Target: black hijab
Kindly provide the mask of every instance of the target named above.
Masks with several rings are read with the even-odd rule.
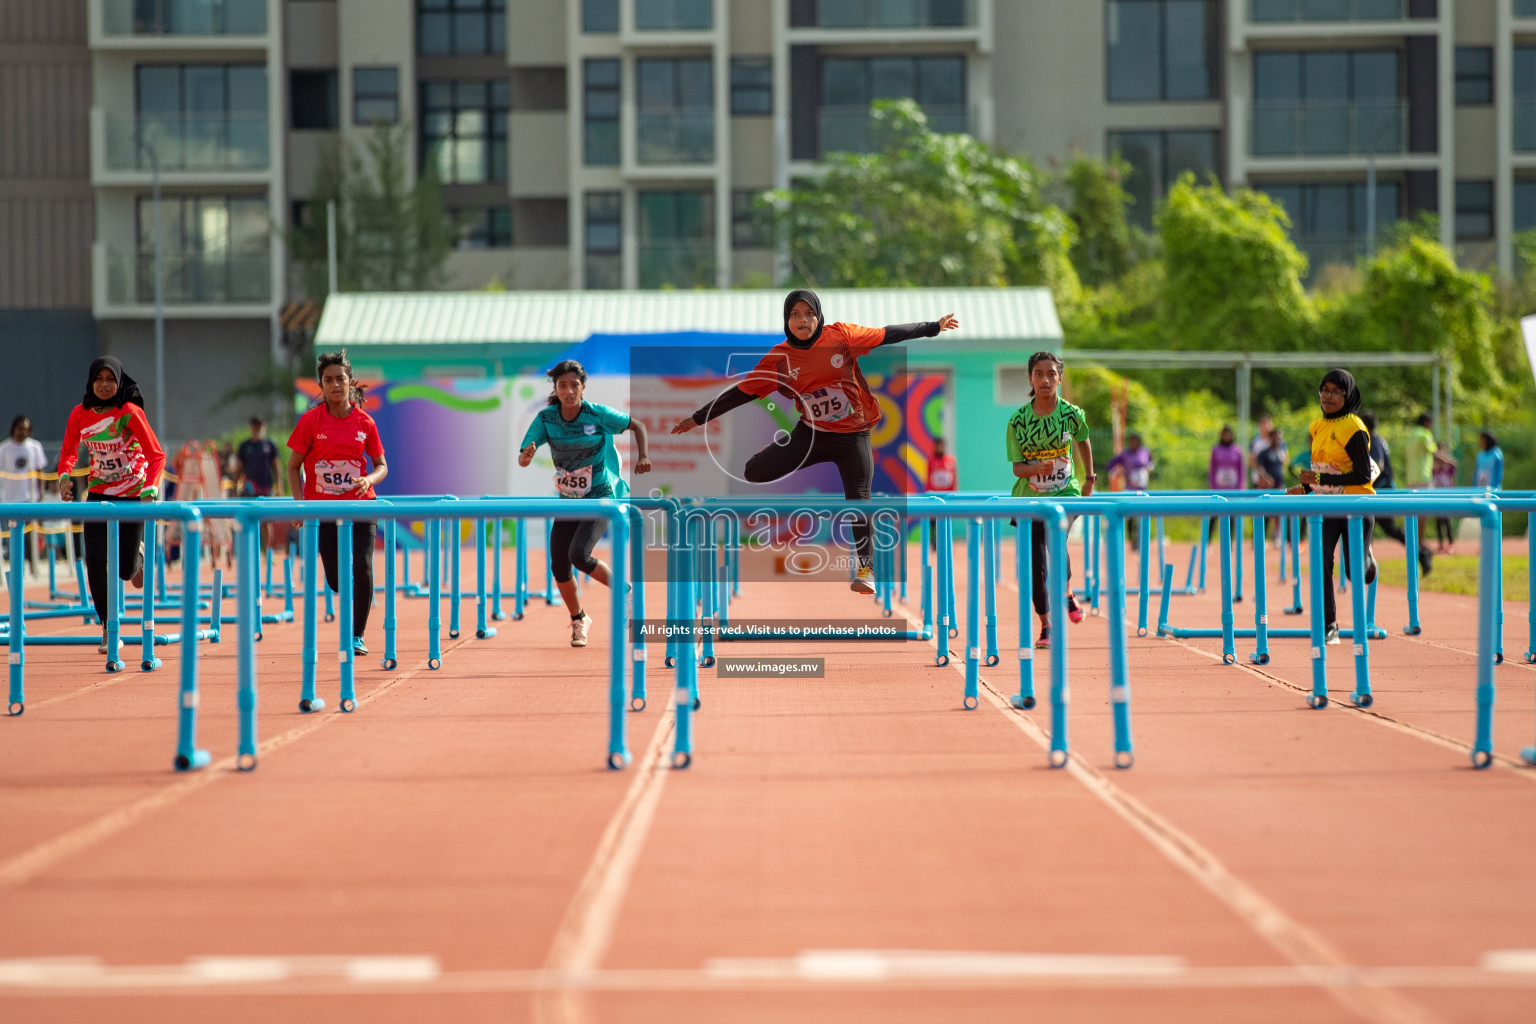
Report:
[[[84,399],[81,404],[86,408],[103,407],[120,407],[130,402],[144,408],[143,396],[137,383],[124,371],[121,361],[114,357],[104,356],[93,361],[90,367]],[[94,391],[93,383],[101,369],[110,369],[117,381],[118,387],[115,395],[111,399],[104,401],[97,397]]]
[[[816,293],[808,289],[794,289],[787,296],[783,305],[784,332],[788,343],[797,348],[807,348],[814,344],[820,336],[825,323],[820,301]],[[788,327],[789,316],[794,305],[801,300],[807,302],[814,312],[817,320],[815,331],[809,340],[803,341],[795,337]]]
[[[1344,392],[1344,402],[1339,412],[1332,415],[1324,414],[1325,419],[1337,419],[1358,412],[1362,404],[1362,397],[1352,375],[1343,369],[1333,369],[1326,374],[1321,383],[1333,384]]]

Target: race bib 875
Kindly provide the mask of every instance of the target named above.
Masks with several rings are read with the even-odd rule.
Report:
[[[815,389],[805,396],[804,401],[812,422],[838,422],[847,418],[854,413],[854,406],[844,391],[837,387]]]

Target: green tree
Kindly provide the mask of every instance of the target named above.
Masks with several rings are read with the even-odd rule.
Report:
[[[910,100],[876,101],[871,114],[875,153],[827,153],[818,179],[805,187],[768,193],[761,205],[780,238],[787,239],[792,277],[809,286],[854,287],[1043,285],[1050,288],[1061,306],[1079,302],[1081,287],[1070,258],[1074,228],[1065,213],[1042,197],[1043,178],[1033,165],[962,134],[934,134],[917,104]]]
[[[1060,175],[1069,200],[1067,210],[1077,230],[1070,257],[1085,286],[1096,287],[1121,279],[1130,268],[1135,258],[1132,235],[1126,216],[1126,207],[1132,200],[1121,184],[1131,172],[1131,166],[1117,155],[1106,162],[1078,153]]]
[[[1158,219],[1166,275],[1159,310],[1163,332],[1173,348],[1271,350],[1307,347],[1314,340],[1313,311],[1301,283],[1307,264],[1287,233],[1291,224],[1283,208],[1261,193],[1242,188],[1229,195],[1217,184],[1200,185],[1187,173],[1173,187]]]
[[[457,226],[443,207],[441,183],[431,160],[413,177],[409,168],[415,149],[411,127],[380,124],[370,129],[358,143],[325,151],[318,169],[314,195],[306,204],[305,224],[289,232],[289,246],[300,269],[306,294],[322,299],[328,292],[327,202],[337,203],[336,231],[338,287],[344,291],[422,291],[439,287],[444,279],[444,266],[457,237]]]

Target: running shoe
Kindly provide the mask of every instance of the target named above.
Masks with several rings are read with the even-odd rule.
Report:
[[[102,639],[97,651],[98,654],[106,654],[108,651],[108,643],[107,630],[103,627]]]
[[[144,548],[141,540],[139,547],[139,556],[138,565],[130,581],[133,587],[137,589],[142,589],[144,580]]]
[[[1421,545],[1419,552],[1419,562],[1422,576],[1427,576],[1432,572],[1433,564],[1433,555],[1429,548]]]
[[[591,617],[583,611],[580,616],[571,620],[572,635],[570,643],[572,647],[583,647],[587,645],[588,639],[588,631],[591,621]]]
[[[1337,623],[1327,625],[1325,633],[1325,645],[1333,646],[1341,644],[1340,632]]]
[[[1074,624],[1083,621],[1085,614],[1073,595],[1069,594],[1067,598],[1068,619]]]
[[[352,644],[352,651],[354,655],[367,655],[369,652],[363,636],[359,635],[353,637]]]
[[[872,595],[876,593],[876,589],[874,575],[871,567],[866,566],[860,568],[849,587],[853,592],[865,595]]]
[[[1050,645],[1050,626],[1042,626],[1040,634],[1034,645],[1037,649],[1049,649]]]

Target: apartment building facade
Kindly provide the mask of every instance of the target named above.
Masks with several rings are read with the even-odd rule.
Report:
[[[1438,213],[1443,240],[1472,265],[1513,268],[1515,233],[1536,227],[1536,0],[15,0],[0,11],[0,78],[8,107],[0,118],[1,336],[37,339],[51,353],[98,345],[146,370],[153,363],[157,291],[171,381],[167,431],[179,439],[203,427],[225,390],[256,375],[279,351],[281,309],[301,295],[284,236],[303,216],[326,150],[356,145],[381,121],[409,132],[411,172],[431,163],[463,231],[448,266],[448,287],[530,289],[690,288],[772,284],[783,271],[748,212],[757,193],[811,177],[825,152],[868,149],[868,104],[879,97],[913,97],[940,130],[966,131],[1049,165],[1077,152],[1123,155],[1132,165],[1133,217],[1147,226],[1169,183],[1185,170],[1268,191],[1286,206],[1315,265],[1360,254],[1393,220]],[[217,410],[220,423],[253,408],[239,403]]]

